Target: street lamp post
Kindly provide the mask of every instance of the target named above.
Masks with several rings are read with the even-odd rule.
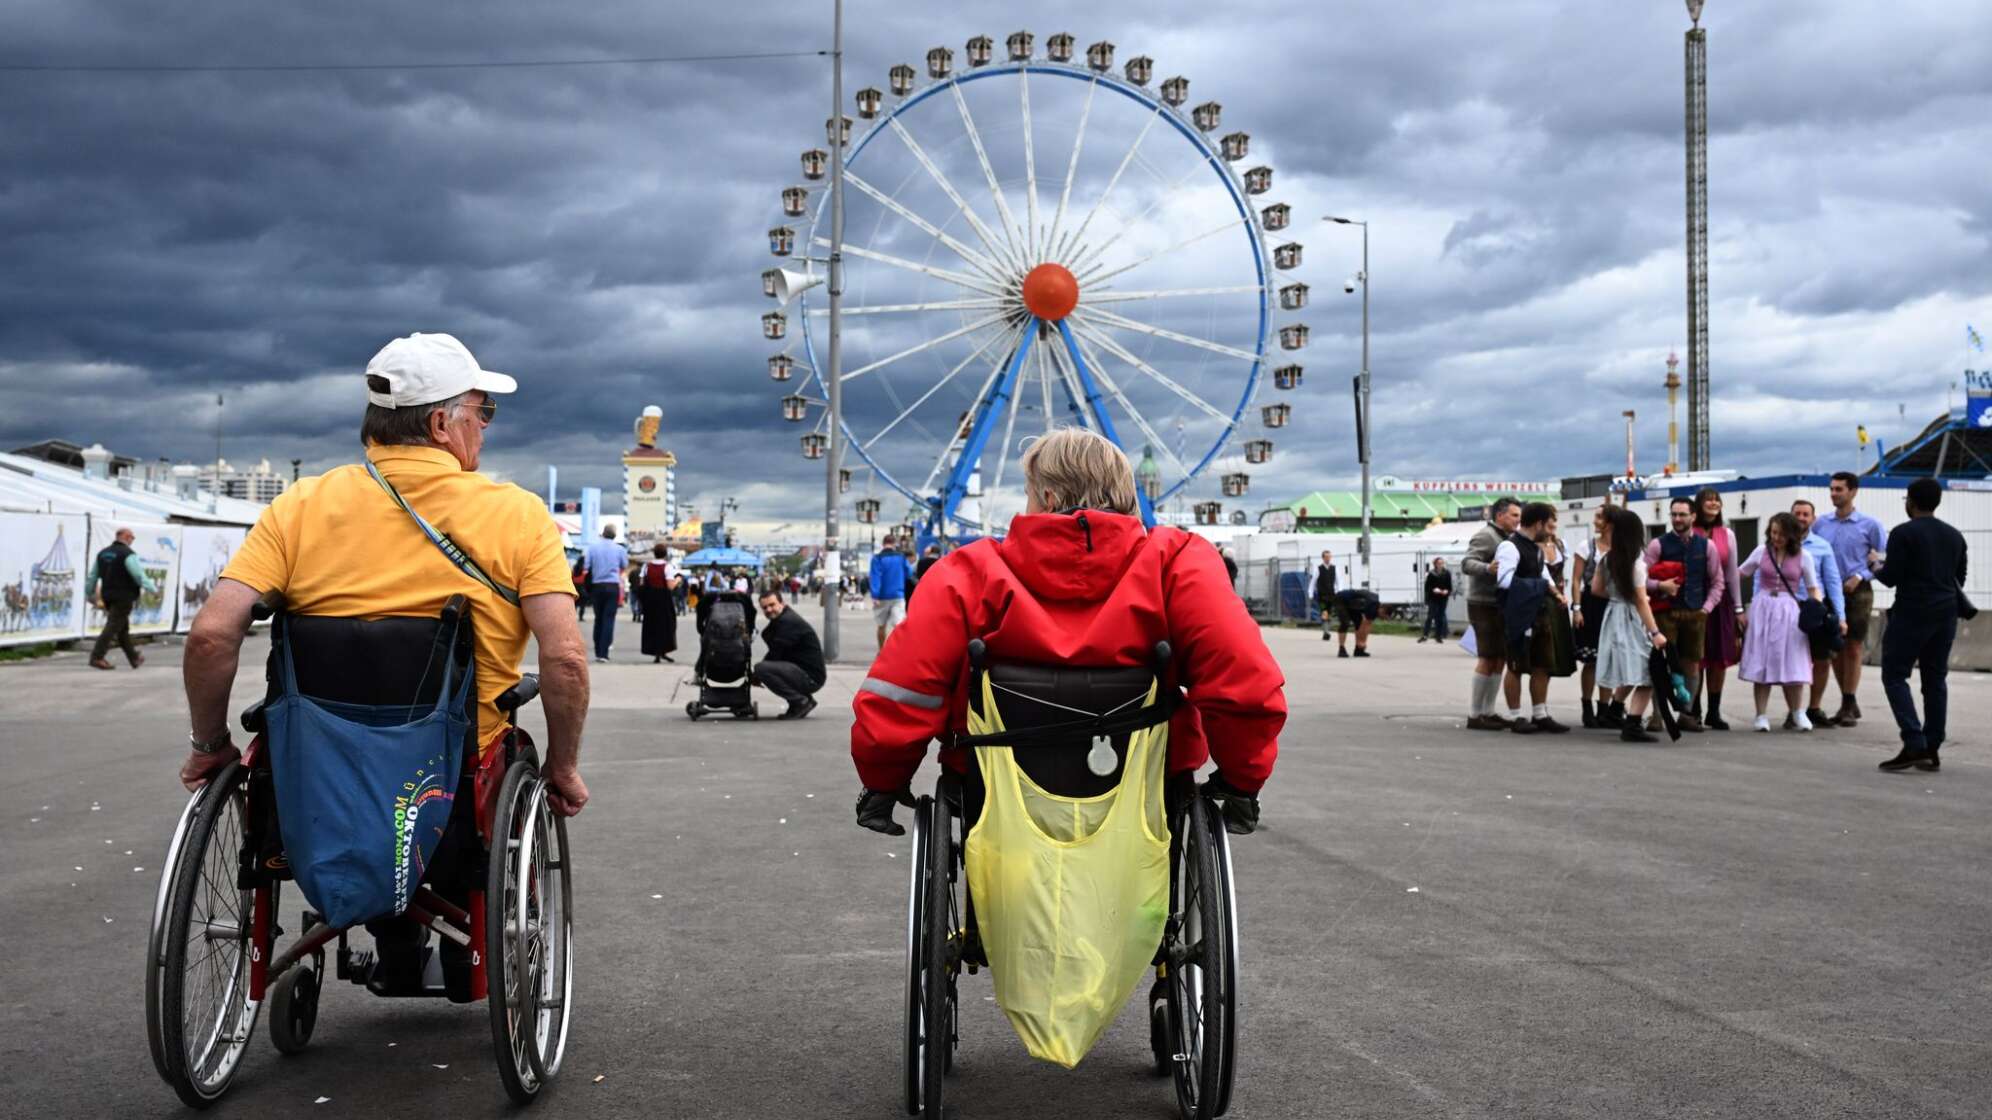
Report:
[[[841,310],[843,283],[841,256],[844,220],[843,195],[844,146],[842,130],[836,126],[843,119],[842,90],[842,0],[836,0],[833,12],[831,139],[831,241],[828,260],[828,342],[826,392],[828,403],[828,453],[826,457],[825,572],[841,575],[838,552],[839,484],[843,450],[841,419]],[[840,580],[825,579],[823,593],[824,618],[822,642],[825,659],[834,661],[840,652]]]
[[[1361,533],[1359,551],[1363,566],[1363,587],[1371,586],[1372,522],[1372,492],[1370,438],[1370,400],[1371,386],[1369,356],[1369,303],[1370,289],[1368,272],[1369,224],[1367,220],[1356,220],[1328,215],[1325,220],[1338,224],[1361,226],[1363,239],[1361,270],[1354,280],[1362,286],[1362,348],[1361,367],[1357,382],[1358,451],[1362,474],[1361,493]]]

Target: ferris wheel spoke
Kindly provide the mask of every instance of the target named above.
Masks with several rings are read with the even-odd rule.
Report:
[[[990,298],[977,300],[960,300],[902,304],[876,305],[841,308],[841,314],[850,315],[921,312],[955,310],[984,310],[1016,307],[1018,301],[1003,299]],[[827,316],[828,308],[812,308],[810,314],[818,316]]]
[[[976,251],[921,217],[901,203],[847,169],[845,180],[909,223],[943,244],[991,282],[999,285],[1008,284],[1008,279],[1004,274],[1005,267],[983,254]]]
[[[988,398],[998,380],[1005,372],[1014,357],[1016,346],[1022,346],[1024,332],[1033,328],[1028,320],[1011,333],[1016,341],[1015,345],[1003,348],[998,361],[994,363],[974,397],[979,402]],[[919,489],[923,493],[931,491],[935,483],[949,466],[949,458],[959,447],[965,447],[967,436],[967,426],[958,423],[953,426],[951,436],[944,446],[938,459]]]
[[[1045,359],[1056,372],[1068,399],[1068,409],[1075,417],[1080,428],[1093,429],[1098,428],[1097,419],[1088,414],[1083,403],[1087,396],[1074,369],[1061,360],[1062,356],[1056,347],[1049,346],[1042,348],[1053,352]]]
[[[1072,339],[1073,345],[1078,348],[1093,375],[1107,391],[1120,405],[1122,410],[1147,439],[1150,445],[1159,448],[1174,465],[1180,477],[1187,480],[1192,472],[1154,430],[1141,412],[1136,408],[1107,371],[1098,357],[1075,332]]]
[[[1200,411],[1228,426],[1232,423],[1231,418],[1128,350],[1111,337],[1089,323],[1075,316],[1068,319],[1078,333],[1085,336],[1136,370],[1146,375]]]
[[[1025,249],[1028,256],[1026,263],[1033,266],[1039,261],[1036,169],[1029,89],[1029,68],[1024,66],[1019,72],[1019,82],[1022,118],[1028,219],[1025,237]]]
[[[889,124],[907,148],[961,213],[993,257],[1005,254],[1005,248],[998,245],[996,236],[983,222],[954,185],[895,116],[888,119]],[[1002,208],[1000,194],[997,205]],[[1014,259],[1013,247],[1010,252]]]
[[[997,179],[971,112],[958,83],[950,88],[965,130],[974,151],[1002,223],[1005,239],[1010,248],[1012,265],[1020,272],[1025,270],[1026,248],[1019,244],[1013,232],[1016,222]]]
[[[1232,218],[1217,226],[1106,272],[1098,274],[1100,254],[1132,226],[1124,227],[1092,254],[1092,260],[1083,266],[1084,272],[1077,277],[1082,287],[1098,284],[1115,276],[1120,275],[1244,224],[1248,220],[1242,216]]]
[[[993,298],[1006,299],[1013,295],[1010,291],[994,286],[987,281],[960,273],[923,264],[846,242],[842,249],[844,253],[890,265],[936,278]],[[818,237],[813,241],[826,249],[831,245],[828,238]]]
[[[1200,164],[1192,167],[1162,191],[1158,192],[1150,202],[1133,220],[1123,223],[1120,229],[1098,245],[1084,247],[1070,266],[1076,274],[1097,272],[1106,250],[1118,242],[1127,230],[1142,225],[1170,199],[1177,196],[1195,178],[1205,171],[1205,165]],[[1086,282],[1086,275],[1080,275],[1081,283]]]
[[[1074,145],[1068,162],[1067,174],[1053,220],[1045,236],[1045,256],[1049,259],[1065,217],[1090,117],[1090,112],[1098,86],[1098,78],[1088,82],[1088,90],[1075,135]]]
[[[1227,356],[1255,363],[1259,362],[1259,355],[1240,349],[1136,321],[1106,310],[1095,308],[1080,318],[1089,321],[1095,320],[1104,325],[1134,331]]]
[[[1014,431],[1017,418],[1021,410],[1021,393],[1012,393],[1006,422],[1001,453],[998,459],[993,482],[985,490],[985,509],[992,505],[994,494],[1000,490],[1005,469],[1014,449]],[[985,536],[988,531],[985,514]]]
[[[842,375],[840,382],[848,382],[868,373],[903,359],[928,350],[969,333],[1005,320],[1009,317],[1006,311],[970,323],[929,340],[922,342],[890,356],[865,365]]]
[[[1069,245],[1058,247],[1056,255],[1063,256],[1070,248],[1082,245],[1085,233],[1113,191],[1151,129],[1161,117],[1162,111],[1159,106],[1143,125],[1099,196],[1095,201],[1073,234]]]
[[[1230,286],[1132,291],[1117,291],[1109,290],[1082,296],[1083,305],[1095,305],[1103,303],[1141,301],[1156,299],[1181,297],[1257,293],[1263,290],[1259,285],[1237,285]]]
[[[866,451],[892,431],[895,427],[914,413],[928,400],[966,368],[998,342],[1015,339],[1020,332],[1020,328],[1010,328],[993,335],[986,340],[879,431],[860,446]]]

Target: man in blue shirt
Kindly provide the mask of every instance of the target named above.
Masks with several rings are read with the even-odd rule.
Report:
[[[106,658],[111,643],[117,644],[126,655],[132,668],[139,668],[145,659],[130,639],[129,624],[131,611],[143,593],[157,593],[161,588],[150,579],[141,559],[130,546],[136,537],[131,528],[121,527],[115,531],[113,543],[99,553],[87,573],[86,596],[105,612],[105,625],[95,643],[89,664],[100,671],[114,669]]]
[[[1816,522],[1811,532],[1823,538],[1832,548],[1841,573],[1846,609],[1846,640],[1834,663],[1834,673],[1842,691],[1841,708],[1833,718],[1837,726],[1854,727],[1862,714],[1856,698],[1872,607],[1872,572],[1882,561],[1887,539],[1879,520],[1855,510],[1854,503],[1861,482],[1856,474],[1843,471],[1831,476],[1830,492],[1834,512]]]
[[[616,542],[616,532],[613,525],[603,527],[601,539],[590,544],[584,556],[583,563],[588,583],[588,595],[596,614],[593,633],[596,662],[608,662],[623,584],[629,564],[627,550]]]
[[[882,649],[892,629],[905,620],[907,587],[909,571],[905,555],[898,550],[896,537],[887,536],[880,549],[871,560],[869,572],[869,592],[873,602],[878,645]]]
[[[1813,502],[1801,499],[1793,503],[1791,512],[1805,535],[1801,539],[1802,552],[1813,566],[1835,616],[1838,636],[1843,642],[1848,629],[1843,581],[1832,546],[1815,532],[1816,512]],[[1833,720],[1825,715],[1821,707],[1830,669],[1836,659],[1834,638],[1823,630],[1810,636],[1813,677],[1807,716],[1816,728],[1835,727]]]

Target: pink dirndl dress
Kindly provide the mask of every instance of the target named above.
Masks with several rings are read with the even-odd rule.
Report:
[[[1727,526],[1716,526],[1713,531],[1697,530],[1709,539],[1711,551],[1710,560],[1723,571],[1725,583],[1722,598],[1709,620],[1703,665],[1710,668],[1727,668],[1739,664],[1742,658],[1742,643],[1739,638],[1736,622],[1736,612],[1741,600],[1736,540],[1733,532]]]
[[[1809,638],[1798,628],[1799,600],[1817,582],[1802,554],[1776,562],[1761,545],[1743,565],[1743,573],[1755,582],[1739,675],[1748,682],[1772,685],[1809,684],[1813,677]]]

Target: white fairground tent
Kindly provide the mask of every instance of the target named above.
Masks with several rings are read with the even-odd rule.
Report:
[[[0,646],[87,638],[103,620],[85,601],[86,576],[97,554],[120,526],[135,530],[135,548],[160,591],[145,595],[134,614],[133,630],[140,633],[185,632],[233,552],[264,508],[261,504],[208,494],[189,485],[193,468],[180,468],[168,487],[134,477],[100,478],[37,459],[0,452]]]

